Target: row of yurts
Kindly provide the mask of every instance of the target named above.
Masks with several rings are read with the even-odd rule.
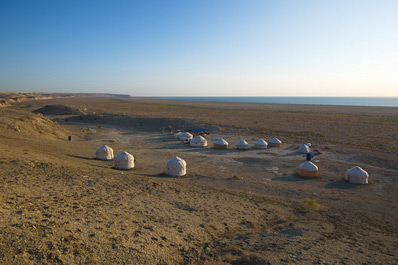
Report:
[[[113,153],[113,149],[105,145],[96,150],[96,158],[102,160],[114,160],[114,168],[127,170],[128,169],[134,168],[134,156],[126,152],[122,152],[114,157]],[[176,156],[169,160],[166,164],[165,174],[172,176],[184,176],[186,173],[186,161]],[[367,172],[358,166],[355,166],[345,172],[345,180],[351,183],[358,184],[368,184],[368,180],[369,176]],[[182,141],[187,142],[193,147],[207,147],[207,141],[203,136],[199,135],[195,137],[188,132],[179,132],[174,133],[174,137]],[[301,176],[311,178],[318,177],[318,167],[310,161],[307,161],[299,165],[298,174]],[[259,139],[255,142],[253,147],[259,149],[264,149],[268,147],[268,145],[274,147],[281,147],[283,142],[278,139],[273,137],[268,143],[263,139]],[[228,149],[229,143],[223,139],[219,139],[214,142],[214,149]],[[249,145],[243,138],[234,145],[238,149],[248,149]],[[298,153],[311,153],[310,144],[304,144],[299,146]]]

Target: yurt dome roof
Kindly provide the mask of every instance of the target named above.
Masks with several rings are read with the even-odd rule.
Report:
[[[299,165],[299,168],[304,171],[318,171],[318,167],[316,165],[309,161],[307,161]]]
[[[283,142],[281,141],[277,138],[275,138],[277,137],[273,138],[270,140],[268,141],[271,143],[275,143],[280,144]]]
[[[311,150],[309,146],[305,144],[303,144],[299,146],[298,151],[298,152],[303,153],[309,153]]]
[[[172,166],[172,165],[175,166],[181,166],[185,167],[186,165],[186,164],[185,160],[182,159],[177,156],[174,157],[167,162],[167,165]]]
[[[203,137],[199,135],[195,136],[191,141],[192,142],[196,143],[194,142],[201,143],[206,142],[206,139]]]
[[[125,160],[134,159],[134,157],[130,154],[127,152],[122,152],[118,154],[115,158],[115,160]]]
[[[228,142],[226,140],[222,139],[219,139],[215,141],[214,144],[221,145],[228,145]]]
[[[346,175],[347,174],[351,176],[360,177],[367,177],[369,176],[367,172],[360,167],[358,166],[356,166],[346,171]]]
[[[258,145],[268,145],[266,141],[265,140],[260,138],[261,139],[259,139],[253,144]]]
[[[102,151],[106,152],[111,150],[113,149],[107,146],[108,145],[104,145],[100,147],[96,150],[100,152],[101,151]]]
[[[107,146],[108,145],[104,145],[100,147],[96,150],[96,159],[105,160],[110,160],[114,158],[113,153],[113,149]]]
[[[185,133],[181,133],[180,136],[185,137],[192,137],[193,135],[188,132],[183,132]]]
[[[243,139],[239,140],[237,143],[236,141],[236,145],[243,146],[244,145],[248,145],[247,141],[246,141]]]

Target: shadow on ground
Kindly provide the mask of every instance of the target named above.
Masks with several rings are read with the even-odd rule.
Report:
[[[305,157],[307,155],[300,153],[296,152],[292,152],[292,153],[285,154],[277,156],[278,157],[282,157],[280,158],[285,157],[290,157],[297,156],[301,156]]]
[[[275,181],[284,181],[293,182],[304,181],[308,181],[309,179],[304,178],[300,177],[297,175],[292,175],[290,176],[286,176],[273,178],[270,180]]]
[[[92,157],[86,157],[73,155],[69,154],[66,154],[66,156],[67,156],[80,159],[89,160],[98,160]]]
[[[332,189],[352,189],[359,186],[364,186],[360,184],[355,184],[349,183],[344,180],[339,180],[341,181],[336,181],[325,185],[325,188]]]

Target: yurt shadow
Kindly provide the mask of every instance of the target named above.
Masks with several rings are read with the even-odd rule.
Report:
[[[261,155],[266,155],[274,157],[278,157],[278,154],[270,152],[256,152],[256,154]]]
[[[65,155],[67,156],[80,159],[89,160],[99,160],[93,157],[86,157],[74,155],[68,154]]]
[[[275,181],[279,181],[294,182],[307,181],[311,179],[301,177],[297,174],[294,174],[294,175],[279,177],[273,178],[270,180]]]
[[[360,184],[354,184],[346,182],[343,178],[342,180],[341,180],[326,184],[324,187],[328,189],[352,189],[359,186],[364,186]]]
[[[185,144],[181,143],[171,143],[164,145],[165,146],[151,148],[152,150],[169,149],[177,149],[188,148],[189,146]]]
[[[286,157],[301,156],[305,157],[305,154],[299,153],[295,151],[295,152],[285,154],[281,155],[276,156],[278,157],[282,157],[280,158]]]
[[[181,152],[183,152],[188,153],[186,152],[195,153],[204,153],[208,154],[212,153],[211,150],[212,152],[211,148],[195,147],[189,147],[189,149],[181,150]]]
[[[146,173],[135,174],[137,175],[145,177],[156,178],[163,178],[178,179],[187,178],[191,178],[196,176],[196,174],[191,173],[187,173],[183,176],[174,176],[168,175],[164,172],[160,172],[162,173],[154,174],[144,174]]]
[[[228,149],[221,149],[209,148],[208,151],[209,154],[218,155],[224,155],[230,153],[230,150]]]
[[[259,149],[247,148],[249,149],[243,149],[231,148],[227,150],[230,152],[228,153],[242,153],[246,152],[255,151]]]
[[[100,168],[105,169],[105,168],[108,169],[113,169],[113,166],[110,164],[98,165],[90,163],[86,164],[91,166]]]
[[[154,174],[144,174],[146,173],[139,174],[135,174],[143,177],[159,178],[178,178],[176,177],[170,176],[166,174],[163,171],[162,173]]]
[[[182,150],[181,151],[181,152],[190,153],[200,153],[212,155],[222,155],[229,154],[233,152],[233,149],[224,149],[224,150],[212,148],[213,147],[192,147],[188,146],[188,149]],[[239,152],[239,150],[236,151]]]

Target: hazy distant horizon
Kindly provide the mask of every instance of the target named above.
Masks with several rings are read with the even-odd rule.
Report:
[[[8,90],[2,90],[0,93],[33,93],[56,94],[58,93],[63,94],[102,94],[117,95],[133,97],[162,98],[187,98],[185,97],[194,98],[245,98],[257,97],[278,98],[290,98],[288,97],[295,98],[398,98],[398,96],[384,96],[386,95],[380,96],[313,96],[291,95],[284,96],[278,95],[273,96],[265,95],[257,95],[253,96],[249,95],[238,96],[224,95],[210,95],[212,96],[204,95],[191,95],[187,96],[183,95],[139,95],[132,93],[123,93],[108,91],[103,92],[95,91],[81,92],[71,91],[73,90],[58,91],[28,90],[14,90],[16,91]]]
[[[265,103],[280,104],[319,105],[352,106],[368,106],[391,107],[398,107],[398,97],[153,97],[157,99],[191,101],[214,102],[243,103]]]
[[[207,0],[196,2],[177,0],[165,2],[161,1],[78,1],[0,1],[0,30],[2,37],[0,44],[0,91],[19,91],[73,93],[115,93],[149,97],[159,97],[172,95],[185,96],[265,96],[287,97],[291,96],[340,97],[398,97],[398,15],[398,1],[385,0],[341,1],[237,1],[213,1]]]

